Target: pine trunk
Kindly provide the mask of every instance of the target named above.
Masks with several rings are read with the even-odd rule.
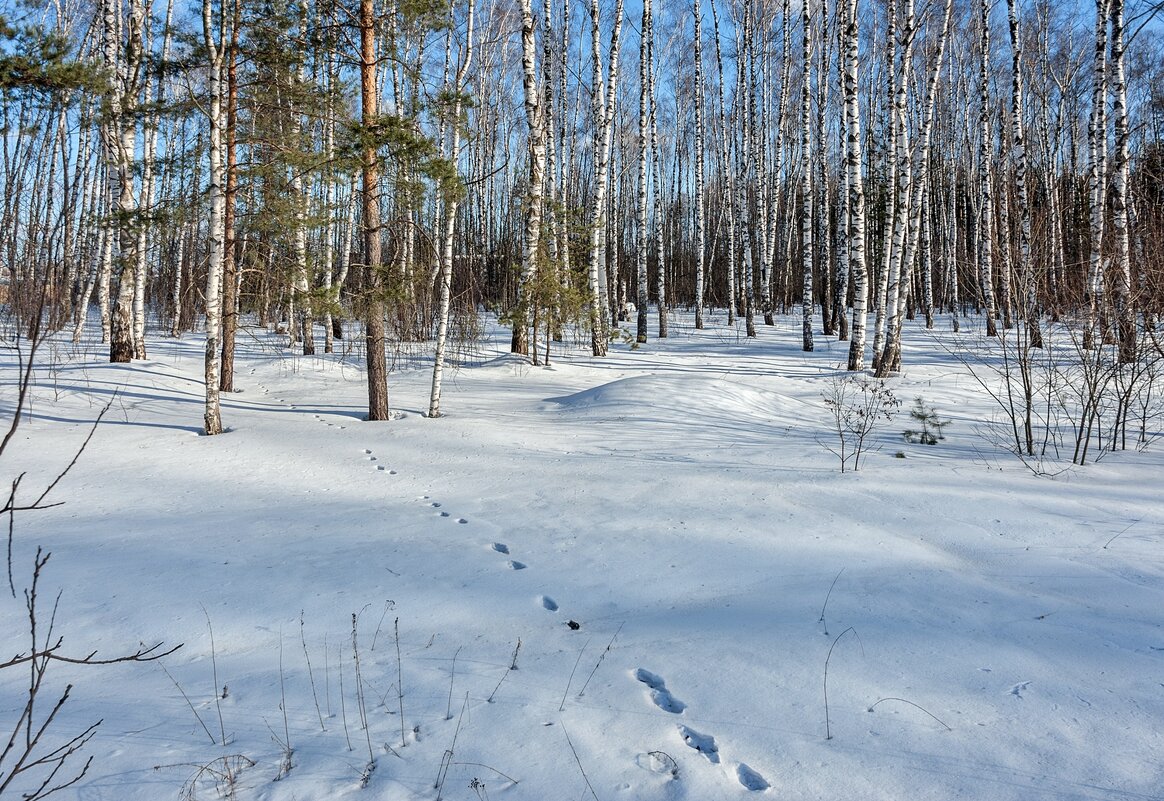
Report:
[[[376,147],[369,142],[362,152],[362,204],[367,298],[365,304],[365,334],[368,393],[368,421],[383,421],[389,419],[383,290],[380,211],[380,165]],[[361,55],[360,66],[362,122],[366,130],[373,128],[378,118],[377,56],[375,34],[376,13],[374,0],[360,0],[358,23],[360,31]]]

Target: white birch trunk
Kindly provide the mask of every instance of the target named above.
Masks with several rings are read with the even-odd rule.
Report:
[[[766,132],[769,126],[767,101],[763,104],[765,111],[757,128],[758,154],[761,196],[759,200],[761,243],[761,304],[765,325],[775,325],[774,311],[773,284],[775,277],[775,257],[780,225],[780,208],[783,191],[783,172],[785,119],[791,72],[791,45],[792,17],[790,0],[784,0],[782,6],[782,48],[780,89],[775,120],[772,124],[776,135],[773,151],[774,163],[769,173],[766,162]],[[768,76],[768,58],[765,54],[763,75]]]
[[[1083,334],[1083,347],[1089,349],[1093,346],[1103,295],[1104,274],[1102,248],[1104,228],[1104,200],[1106,195],[1107,123],[1106,107],[1107,87],[1107,27],[1111,0],[1095,0],[1095,29],[1092,104],[1088,136],[1090,217],[1089,267],[1084,298],[1087,317]]]
[[[728,236],[726,273],[727,293],[727,325],[734,325],[736,317],[736,277],[737,247],[735,215],[734,179],[728,174],[732,169],[731,144],[734,140],[729,131],[727,115],[726,92],[725,86],[726,82],[716,2],[711,3],[713,22],[717,68],[719,75],[719,134],[721,149],[721,162],[724,173],[722,177],[722,201]]]
[[[434,418],[441,416],[440,403],[451,307],[451,286],[453,267],[455,226],[458,208],[458,187],[447,192],[444,201],[444,212],[439,277],[439,303],[435,352],[428,416]],[[474,18],[474,0],[468,0],[465,49],[460,61],[452,89],[455,97],[451,119],[448,124],[451,128],[450,139],[446,156],[452,164],[456,164],[460,149],[461,127],[462,95],[473,54]],[[527,27],[532,49],[532,16],[529,11],[529,0],[522,0],[523,18],[523,51],[525,42]]]
[[[752,7],[746,4],[737,74],[738,113],[740,136],[737,188],[737,221],[743,254],[743,293],[746,336],[752,338],[756,336],[754,313],[755,308],[754,293],[754,252],[753,222],[750,217],[749,201],[750,191],[758,187],[752,131],[752,112],[755,100],[754,91],[754,75],[748,71],[754,59]]]
[[[513,313],[511,352],[529,356],[529,320],[531,293],[537,276],[546,160],[545,127],[542,119],[543,105],[537,83],[535,39],[531,0],[521,0],[522,32],[522,59],[524,104],[528,129],[527,145],[528,161],[528,187],[524,207],[524,229],[521,273],[519,278],[517,304]]]
[[[324,212],[326,219],[322,237],[322,278],[326,301],[324,312],[324,353],[334,353],[333,310],[338,308],[338,293],[334,288],[335,242],[337,225],[336,216],[337,189],[335,172],[331,165],[335,157],[335,123],[338,74],[334,44],[329,40],[325,62],[326,100],[325,104],[324,139],[325,158],[328,165],[325,171]],[[334,15],[327,22],[334,25]]]
[[[210,130],[209,153],[209,193],[210,197],[209,242],[209,262],[205,296],[206,318],[204,430],[207,435],[215,435],[223,432],[219,398],[220,365],[221,285],[225,244],[225,173],[223,155],[222,77],[224,43],[220,40],[216,44],[213,30],[211,0],[202,0],[203,37],[209,69],[209,88],[208,119]]]
[[[930,201],[928,186],[933,123],[937,92],[943,59],[949,37],[953,5],[952,0],[945,0],[942,22],[937,47],[927,81],[925,99],[923,103],[923,117],[919,140],[918,165],[911,194],[909,232],[904,256],[907,272],[911,267],[916,256],[921,271],[922,293],[921,305],[926,319],[926,328],[933,329],[934,322],[933,282],[928,222]],[[891,370],[900,370],[900,340],[893,345]]]
[[[112,273],[114,302],[110,317],[110,361],[116,363],[130,362],[134,357],[133,314],[137,238],[131,225],[139,208],[133,168],[136,151],[136,132],[137,80],[142,57],[145,10],[141,0],[130,0],[128,24],[123,31],[121,15],[115,0],[106,0],[103,9],[105,62],[116,78],[109,100],[109,118],[105,136],[106,159],[119,249]]]
[[[546,148],[545,187],[545,206],[543,226],[543,238],[547,255],[545,281],[541,282],[545,290],[546,322],[547,335],[544,362],[548,367],[550,358],[550,339],[555,335],[560,336],[562,311],[561,306],[561,274],[558,249],[560,221],[558,211],[557,179],[558,165],[557,137],[554,90],[556,63],[553,50],[552,23],[553,0],[543,0],[543,15],[545,30],[543,37],[543,74],[544,104],[543,119]],[[537,361],[537,332],[534,330],[533,345],[535,364]]]
[[[185,257],[186,237],[185,232],[180,230],[177,240],[177,244],[174,262],[174,277],[171,287],[171,300],[174,310],[170,333],[172,337],[177,338],[181,335],[181,301],[184,284],[183,279],[183,265]]]
[[[979,171],[979,206],[977,218],[978,242],[978,271],[983,304],[986,314],[986,332],[988,336],[997,336],[994,285],[993,223],[994,207],[991,165],[993,158],[989,95],[990,73],[990,43],[989,0],[980,0],[980,92],[978,165]]]
[[[803,35],[803,75],[801,121],[802,126],[801,135],[801,192],[802,196],[801,213],[802,256],[803,281],[801,305],[802,309],[802,351],[813,352],[812,310],[813,305],[813,163],[811,125],[811,55],[812,51],[811,0],[802,0]]]
[[[658,113],[655,77],[656,66],[655,55],[655,35],[652,12],[652,23],[647,37],[648,55],[648,93],[651,105],[650,118],[650,129],[653,183],[655,188],[654,197],[654,241],[656,253],[656,280],[658,319],[658,338],[666,338],[668,334],[669,305],[667,297],[668,289],[665,254],[665,219],[662,176],[658,130]]]
[[[617,0],[611,36],[610,61],[607,79],[604,83],[601,56],[600,17],[599,0],[591,0],[590,11],[592,22],[594,146],[595,185],[590,216],[588,278],[590,297],[589,301],[593,356],[605,356],[608,348],[608,307],[604,253],[606,243],[608,182],[619,63],[619,42],[623,12],[623,0]]]
[[[638,228],[636,244],[637,314],[636,342],[647,343],[648,313],[648,272],[647,263],[649,232],[647,215],[649,122],[649,75],[650,71],[648,39],[651,26],[651,0],[643,0],[643,8],[640,35],[640,85],[638,143],[639,147],[637,212]]]
[[[885,73],[888,77],[886,100],[888,123],[888,136],[887,149],[891,153],[886,159],[886,185],[889,189],[884,196],[882,212],[887,223],[883,226],[880,269],[877,273],[874,290],[875,306],[874,336],[872,354],[872,365],[876,371],[879,365],[885,342],[890,275],[894,272],[892,264],[892,241],[898,207],[896,202],[898,185],[897,181],[898,163],[896,148],[898,142],[899,122],[895,107],[902,82],[899,78],[895,63],[895,56],[897,45],[897,0],[889,0],[887,8],[887,28]]]
[[[108,178],[108,168],[106,164],[106,176],[103,208],[104,213],[100,236],[101,240],[97,284],[98,304],[102,333],[101,343],[106,344],[110,343],[112,332],[111,290],[113,267],[113,244],[116,228],[113,218],[114,194],[112,179]]]
[[[693,8],[694,24],[694,36],[695,106],[694,110],[695,166],[695,311],[695,329],[703,329],[704,325],[705,263],[705,227],[706,223],[705,208],[705,170],[704,157],[705,139],[704,116],[704,80],[702,64],[702,33],[700,0],[694,0]]]
[[[1112,221],[1114,245],[1113,264],[1113,298],[1120,364],[1135,362],[1137,345],[1135,310],[1131,295],[1132,282],[1130,260],[1131,255],[1129,215],[1129,130],[1125,57],[1126,46],[1125,15],[1125,0],[1111,0],[1111,63],[1113,104],[1112,109],[1115,149],[1112,168]]]
[[[843,115],[840,131],[842,164],[839,171],[838,188],[838,222],[835,242],[837,257],[836,297],[837,333],[839,342],[849,340],[848,296],[850,283],[849,244],[851,217],[850,212],[848,174],[846,167],[848,155],[847,111],[845,106],[842,86],[842,109]],[[838,70],[843,81],[847,62],[846,35],[847,0],[835,0],[835,10],[838,56]]]
[[[857,0],[840,0],[846,4],[843,63],[844,116],[846,135],[845,169],[848,188],[848,213],[849,217],[848,256],[854,295],[852,325],[848,364],[849,371],[863,371],[865,366],[866,323],[868,295],[868,285],[865,246],[865,204],[863,178],[861,173],[862,153],[857,71],[858,72],[859,28],[857,13]]]
[[[913,0],[905,0],[905,22],[900,44],[900,71],[896,84],[896,92],[892,112],[895,122],[896,187],[888,267],[888,287],[886,305],[886,335],[877,365],[877,376],[883,377],[900,368],[900,349],[901,331],[912,267],[912,256],[906,234],[912,223],[911,194],[913,174],[907,112],[909,74],[916,24]],[[924,182],[924,175],[919,177],[919,186]]]

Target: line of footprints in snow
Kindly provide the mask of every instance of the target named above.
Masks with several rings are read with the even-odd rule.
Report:
[[[687,705],[676,698],[665,686],[665,682],[661,677],[639,667],[633,674],[635,678],[647,686],[651,700],[660,710],[677,715],[683,713]],[[701,733],[685,725],[679,725],[678,730],[685,744],[699,752],[712,764],[720,764],[721,760],[716,742],[713,736]],[[770,785],[762,775],[741,761],[735,768],[735,776],[743,787],[751,791],[760,791],[768,789]],[[379,459],[371,449],[363,448],[362,455],[380,471],[395,476],[397,472],[379,463]],[[426,503],[442,518],[452,518],[451,513],[443,509],[441,502],[433,500],[426,494],[417,499]],[[542,608],[550,612],[557,612],[560,605],[553,599],[545,594],[538,598]],[[505,543],[493,542],[490,547],[492,551],[507,557],[511,556],[510,549]],[[506,561],[507,568],[517,571],[527,569],[527,564],[511,558]],[[576,630],[580,625],[571,619],[566,625]],[[467,524],[469,520],[457,517],[458,524]]]
[[[648,687],[650,700],[662,711],[677,715],[683,713],[687,707],[667,689],[663,678],[643,668],[638,668],[633,672],[634,678]],[[711,735],[701,733],[686,725],[680,724],[677,729],[685,744],[700,753],[712,764],[720,764],[721,760],[715,738]],[[762,775],[741,761],[735,768],[735,776],[741,785],[749,791],[761,791],[769,788],[770,784]],[[396,476],[398,472],[381,463],[371,449],[365,448],[360,450],[364,458],[374,466],[377,471]],[[451,513],[443,509],[441,502],[432,500],[430,496],[424,494],[417,499],[426,503],[442,518],[452,518]],[[543,609],[556,613],[560,607],[553,598],[543,595],[538,598]],[[504,556],[511,556],[508,545],[495,541],[490,547],[493,551]],[[506,563],[508,568],[516,571],[526,569],[527,564],[510,558]],[[328,422],[320,415],[316,414],[314,418],[330,427],[336,424]],[[568,624],[571,628],[577,629],[580,625],[571,620]],[[457,518],[458,524],[468,524],[468,519]]]
[[[642,668],[634,670],[634,677],[648,688],[650,699],[659,709],[672,714],[682,714],[687,707],[667,689],[663,678]],[[685,744],[703,755],[711,764],[720,764],[721,761],[717,745],[713,736],[701,733],[685,725],[679,724],[678,730]],[[770,785],[763,776],[743,762],[736,765],[735,776],[743,787],[751,791],[760,791],[768,789]]]

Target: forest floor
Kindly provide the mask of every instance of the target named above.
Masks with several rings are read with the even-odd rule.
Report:
[[[815,353],[801,352],[798,320],[783,318],[751,342],[719,317],[703,332],[677,317],[670,337],[635,348],[617,340],[602,360],[571,346],[542,368],[506,354],[509,331],[492,328],[460,351],[461,364],[446,376],[442,419],[426,418],[431,372],[421,352],[400,354],[389,382],[394,421],[365,423],[366,377],[353,353],[299,357],[271,332],[251,328],[240,337],[235,394],[223,395],[224,436],[202,437],[202,338],[151,339],[149,360],[110,366],[97,341],[45,343],[25,419],[2,460],[6,482],[25,472],[18,497],[29,501],[67,465],[105,403],[113,403],[78,463],[47,499],[63,505],[16,515],[12,541],[14,596],[0,601],[4,653],[28,651],[25,596],[37,547],[53,552],[38,581],[42,634],[59,590],[54,630],[66,655],[112,657],[159,641],[183,647],[159,662],[98,667],[51,664],[36,714],[42,720],[68,683],[75,685],[44,741],[52,748],[98,720],[88,775],[59,797],[106,801],[225,798],[304,801],[345,798],[648,801],[739,799],[1164,799],[1164,444],[1107,454],[1093,465],[1071,467],[1069,449],[1040,476],[1003,448],[1009,425],[970,371],[993,381],[996,355],[972,322],[959,333],[907,329],[903,375],[887,381],[902,409],[873,433],[859,472],[840,473],[832,415],[821,397],[843,381],[847,344],[818,338]],[[937,445],[909,444],[902,438],[916,397],[950,423]],[[7,731],[27,699],[28,670],[0,671],[0,727]],[[17,374],[15,351],[0,351],[0,403],[11,420]]]

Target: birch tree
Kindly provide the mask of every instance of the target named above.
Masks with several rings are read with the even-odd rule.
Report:
[[[1028,162],[1025,129],[1025,113],[1022,59],[1023,53],[1021,32],[1016,0],[1007,0],[1008,24],[1012,55],[1011,98],[1011,156],[1014,172],[1014,186],[1019,220],[1018,231],[1018,258],[1017,273],[1022,306],[1022,317],[1028,333],[1028,343],[1034,347],[1042,347],[1041,327],[1039,322],[1038,295],[1039,282],[1034,270],[1031,249],[1032,226],[1027,180]]]
[[[802,0],[803,38],[803,62],[801,124],[801,192],[802,196],[801,219],[803,286],[802,291],[802,351],[813,352],[812,310],[813,301],[813,180],[811,77],[812,53],[811,0]]]
[[[462,183],[454,178],[449,180],[444,188],[441,250],[438,280],[439,294],[434,364],[428,416],[434,418],[441,416],[440,406],[443,372],[449,325],[454,248],[454,235]],[[465,41],[463,48],[459,48],[459,62],[451,88],[451,112],[446,124],[448,128],[448,148],[444,156],[454,169],[459,155],[462,124],[461,119],[464,89],[473,54],[474,20],[474,0],[468,0]],[[529,11],[529,0],[522,0],[523,44],[523,66],[526,59],[525,50],[528,24],[532,49],[532,15]]]
[[[648,54],[648,95],[650,99],[650,129],[653,179],[656,190],[654,194],[656,269],[656,285],[658,308],[658,336],[665,339],[668,335],[668,321],[669,315],[667,269],[665,257],[665,219],[661,162],[658,129],[658,98],[655,86],[656,63],[655,58],[655,29],[652,12],[652,22],[647,40]]]
[[[1114,243],[1113,300],[1120,364],[1132,363],[1136,357],[1136,338],[1135,310],[1131,295],[1131,252],[1129,228],[1129,129],[1125,56],[1127,44],[1126,40],[1124,0],[1110,0],[1111,38],[1112,111],[1115,149],[1112,168],[1112,223]]]
[[[220,363],[219,340],[221,321],[221,289],[225,236],[224,208],[225,204],[223,152],[222,76],[224,59],[223,34],[221,23],[216,37],[213,21],[212,0],[202,0],[203,41],[206,52],[209,75],[208,123],[210,131],[209,144],[209,190],[210,200],[209,239],[209,262],[205,293],[205,396],[204,429],[207,436],[223,433],[219,401],[220,383]]]
[[[928,329],[933,327],[932,273],[930,268],[928,220],[929,212],[929,173],[934,111],[943,59],[949,34],[953,4],[951,0],[946,0],[936,48],[928,72],[926,83],[916,163],[909,192],[908,209],[908,228],[901,259],[902,281],[908,284],[912,266],[917,258],[922,268],[922,303]],[[887,333],[887,340],[881,365],[885,375],[901,370],[901,322],[905,313],[905,294],[899,291],[894,317]]]
[[[992,171],[991,167],[993,159],[992,132],[990,113],[990,0],[982,0],[979,5],[980,39],[979,109],[978,128],[979,206],[977,220],[978,270],[981,295],[986,317],[986,332],[988,336],[997,336],[996,321],[996,308],[994,290],[993,217],[994,205]]]
[[[528,182],[523,206],[524,226],[522,255],[517,304],[512,314],[513,320],[511,353],[529,355],[529,297],[538,268],[545,175],[546,149],[546,133],[543,119],[544,107],[537,82],[536,50],[531,0],[521,0],[523,97],[528,131],[527,138]]]
[[[224,245],[222,269],[222,312],[220,389],[224,392],[233,392],[235,343],[238,326],[238,267],[236,257],[236,223],[238,184],[237,126],[238,120],[239,86],[238,66],[239,52],[240,0],[231,0],[229,40],[224,54],[226,75],[226,98],[224,142],[225,152],[224,219],[223,237]]]
[[[695,314],[694,324],[696,329],[704,329],[705,260],[706,238],[705,230],[706,222],[705,173],[704,155],[705,143],[704,101],[704,79],[702,61],[702,30],[701,21],[702,13],[700,0],[694,0],[693,6],[694,28],[694,91],[695,95],[694,114],[695,168],[695,292],[694,302]]]
[[[888,249],[889,257],[887,261],[886,335],[881,352],[876,355],[876,372],[879,377],[886,377],[894,368],[894,362],[899,361],[901,329],[911,256],[907,251],[907,231],[909,226],[912,165],[908,123],[906,117],[910,67],[916,24],[913,0],[903,0],[905,8],[903,29],[900,40],[893,45],[899,52],[900,71],[894,84],[896,91],[892,106],[896,187],[894,193],[891,236]]]
[[[725,272],[727,291],[727,323],[730,327],[736,323],[736,273],[737,247],[735,215],[735,182],[728,174],[732,167],[732,144],[736,138],[731,134],[728,124],[726,96],[726,75],[722,50],[719,21],[716,3],[712,1],[713,28],[718,76],[719,97],[718,95],[720,155],[723,174],[721,178],[722,193],[721,200],[727,231],[727,252]]]
[[[623,12],[623,0],[616,0],[610,43],[610,62],[607,76],[603,76],[599,0],[591,0],[590,11],[592,26],[592,79],[593,137],[595,181],[589,218],[589,258],[588,267],[589,311],[593,356],[605,356],[608,348],[608,305],[605,287],[605,266],[603,257],[606,245],[607,227],[607,198],[613,127],[619,64],[619,43]]]
[[[865,252],[865,200],[862,173],[861,123],[858,87],[859,26],[857,14],[858,8],[857,0],[841,0],[844,6],[842,61],[845,145],[845,169],[848,194],[848,261],[854,296],[848,366],[849,371],[861,371],[865,369],[865,344],[868,291]]]
[[[1083,345],[1086,350],[1092,348],[1103,296],[1104,271],[1103,267],[1104,201],[1106,195],[1107,125],[1106,103],[1107,99],[1107,33],[1111,0],[1095,0],[1095,29],[1092,86],[1092,104],[1088,133],[1090,228],[1088,270],[1084,299],[1086,318],[1083,334]]]
[[[134,229],[139,200],[134,176],[136,155],[136,112],[138,105],[138,84],[143,57],[143,33],[146,15],[142,0],[130,0],[128,18],[123,20],[117,0],[104,0],[102,7],[104,26],[104,60],[113,82],[109,98],[108,119],[103,135],[113,223],[118,247],[114,270],[111,275],[113,285],[110,336],[110,361],[116,363],[130,362],[135,354],[133,312],[134,304],[137,239]]]
[[[639,147],[637,216],[638,224],[638,233],[636,241],[637,319],[636,342],[641,343],[647,342],[648,319],[647,315],[648,297],[648,267],[647,263],[649,232],[647,215],[648,207],[648,155],[650,104],[649,99],[650,77],[650,56],[649,39],[652,26],[651,9],[651,0],[643,0],[643,7],[640,34],[640,81],[638,143]]]

